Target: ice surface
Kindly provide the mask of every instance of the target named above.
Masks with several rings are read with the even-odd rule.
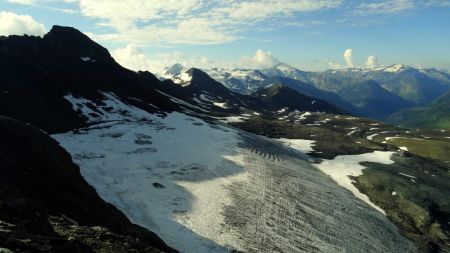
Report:
[[[147,113],[137,108],[124,104],[113,94],[107,93],[104,103],[114,108],[109,111],[101,111],[101,115],[91,118],[92,125],[87,129],[52,136],[72,155],[73,159],[80,167],[82,175],[97,191],[101,197],[123,211],[131,221],[155,232],[167,243],[181,252],[193,253],[242,251],[247,252],[406,252],[415,250],[413,244],[399,235],[397,228],[384,217],[311,165],[309,157],[290,148],[310,149],[313,143],[301,140],[291,141],[291,148],[284,147],[276,141],[251,135],[218,123],[212,124],[191,116],[176,112],[163,117]],[[67,99],[87,117],[90,112],[85,105],[93,102],[68,95]],[[380,161],[386,154],[345,160],[352,167],[360,166],[357,161],[375,160]]]

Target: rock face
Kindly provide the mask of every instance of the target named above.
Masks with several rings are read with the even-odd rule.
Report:
[[[69,154],[52,139],[42,132],[16,120],[1,116],[0,123],[0,246],[19,252],[87,252],[129,252],[133,250],[141,252],[175,252],[168,247],[154,234],[132,223],[118,209],[102,200],[95,191],[82,177],[77,166],[73,163]]]

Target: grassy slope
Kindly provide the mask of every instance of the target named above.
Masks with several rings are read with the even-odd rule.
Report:
[[[450,91],[427,106],[423,107],[404,110],[394,114],[390,117],[390,121],[394,123],[410,127],[435,128],[450,129]]]
[[[422,156],[431,158],[443,161],[450,161],[450,141],[438,140],[417,139],[407,138],[396,138],[398,139],[393,139],[387,142],[396,146],[401,147],[407,147],[409,152],[417,154]]]

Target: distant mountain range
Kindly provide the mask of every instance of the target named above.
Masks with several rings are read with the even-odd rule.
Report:
[[[357,68],[342,70],[330,70],[310,74],[310,81],[316,84],[317,87],[325,90],[336,91],[340,89],[340,86],[344,85],[348,82],[364,80],[373,80],[380,84],[381,87],[392,93],[416,104],[425,104],[445,93],[450,87],[450,76],[446,73],[438,71],[434,69],[418,69],[398,64],[386,68],[362,69]]]
[[[163,80],[163,85],[157,87],[159,90],[177,98],[186,101],[198,108],[211,112],[232,113],[249,113],[253,112],[267,114],[272,114],[282,109],[287,112],[296,110],[301,111],[321,112],[337,114],[348,114],[348,111],[339,108],[332,104],[321,99],[327,95],[313,97],[308,93],[299,92],[300,88],[293,88],[284,83],[272,83],[262,86],[254,92],[249,95],[239,93],[229,89],[202,70],[193,68],[185,70],[176,64],[171,70],[177,70],[170,73],[177,74],[170,79]],[[319,94],[327,94],[327,92],[320,91],[312,86],[306,85]]]
[[[419,69],[399,64],[387,67],[369,68],[355,68],[314,72],[302,71],[286,64],[280,63],[270,68],[262,69],[234,69],[230,70],[215,68],[202,71],[231,90],[243,94],[252,94],[261,88],[276,84],[283,84],[305,95],[321,99],[337,106],[355,115],[368,117],[376,119],[387,120],[391,114],[409,108],[425,105],[442,95],[450,89],[450,74],[434,69]],[[163,79],[171,79],[175,82],[183,78],[181,74],[187,70],[177,63],[159,76]]]

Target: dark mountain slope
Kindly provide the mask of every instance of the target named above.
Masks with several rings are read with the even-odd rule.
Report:
[[[30,252],[88,252],[105,250],[101,252],[158,252],[162,251],[173,252],[156,235],[130,222],[118,209],[102,200],[97,194],[93,187],[89,186],[80,174],[79,169],[72,161],[70,155],[52,139],[42,132],[16,120],[0,116],[0,247],[6,247],[19,252],[26,249]],[[99,242],[97,236],[104,238]]]
[[[450,92],[448,92],[442,96],[426,106],[422,107],[413,108],[401,111],[394,114],[388,120],[393,123],[409,127],[438,128],[445,128],[450,129]]]
[[[349,112],[356,115],[360,114],[357,108],[350,103],[344,100],[334,93],[332,92],[321,90],[310,84],[294,79],[286,77],[277,76],[267,79],[264,83],[265,86],[272,84],[282,84],[289,87],[294,90],[302,94],[312,97],[314,97],[332,104]]]
[[[358,82],[349,83],[339,90],[338,93],[341,97],[350,102],[360,110],[366,116],[379,119],[383,119],[394,112],[403,109],[410,107],[414,104],[396,95],[389,92],[380,86],[377,82],[371,80]]]
[[[283,108],[288,108],[296,110],[308,111],[315,112],[326,112],[334,114],[348,114],[343,110],[337,107],[324,101],[311,97],[304,95],[289,87],[282,84],[273,84],[273,85],[262,88],[255,93],[253,95],[263,102],[267,108],[269,108],[273,111],[277,111]]]
[[[129,103],[149,111],[156,111],[155,107],[165,111],[176,109],[176,105],[155,90],[153,86],[160,81],[156,80],[152,83],[147,82],[134,72],[124,68],[115,62],[106,49],[95,43],[85,35],[73,28],[54,26],[49,33],[42,38],[23,36],[0,37],[0,114],[23,120],[49,132],[61,132],[82,126],[86,120],[72,109],[71,104],[64,99],[65,95],[81,96],[95,101],[101,98],[101,92],[113,92],[122,99]],[[140,103],[131,97],[139,99]]]
[[[437,98],[450,89],[450,83],[448,81],[437,79],[424,73],[419,70],[412,68],[407,68],[404,70],[395,74],[386,75],[386,73],[378,72],[370,73],[369,77],[372,78],[382,85],[383,88],[403,98],[418,104],[425,104]],[[426,70],[429,72],[432,70]]]

